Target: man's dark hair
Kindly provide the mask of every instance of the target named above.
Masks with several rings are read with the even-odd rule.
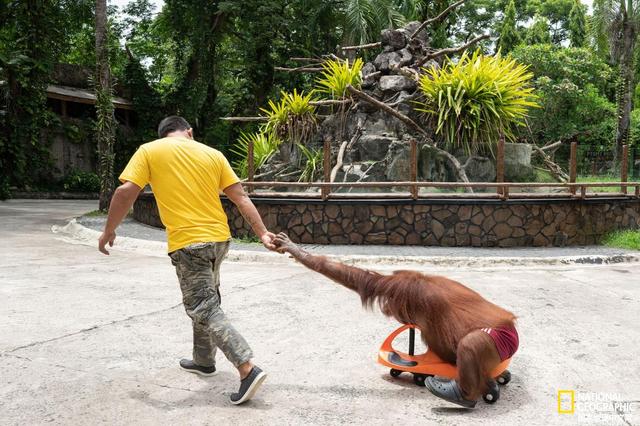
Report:
[[[159,138],[164,138],[170,133],[176,131],[180,131],[187,130],[191,128],[190,124],[183,118],[179,116],[168,116],[162,120],[158,126],[158,134]]]

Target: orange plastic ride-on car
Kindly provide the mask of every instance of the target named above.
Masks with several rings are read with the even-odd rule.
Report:
[[[413,373],[414,383],[419,386],[424,386],[425,378],[429,376],[438,376],[457,379],[457,366],[444,361],[429,349],[424,354],[414,355],[415,343],[415,325],[403,325],[388,336],[380,348],[378,356],[378,363],[391,368],[390,373],[391,377],[397,377],[403,372]],[[495,378],[489,384],[488,391],[482,396],[487,403],[493,404],[499,399],[500,391],[498,384],[505,385],[511,380],[511,374],[507,369],[511,358],[503,361],[493,370],[491,376]],[[409,331],[409,353],[404,353],[393,348],[392,344],[396,337],[408,329]]]

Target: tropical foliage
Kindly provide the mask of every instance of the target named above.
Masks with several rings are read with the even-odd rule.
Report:
[[[324,70],[321,75],[316,81],[316,91],[327,95],[333,99],[344,99],[347,95],[347,89],[349,85],[359,89],[362,78],[361,72],[363,65],[362,58],[358,58],[350,64],[349,60],[328,60],[323,63]]]
[[[532,76],[523,65],[508,57],[503,57],[499,54],[492,56],[486,56],[477,51],[471,55],[465,54],[456,62],[450,60],[440,69],[426,69],[419,82],[419,88],[425,98],[418,103],[418,110],[424,112],[428,120],[434,125],[436,135],[440,136],[450,149],[462,148],[466,153],[475,153],[487,147],[491,150],[492,144],[496,143],[502,132],[509,140],[514,140],[516,135],[516,127],[524,125],[529,109],[537,106],[530,81]]]
[[[301,174],[299,178],[299,181],[311,182],[315,181],[319,174],[322,170],[322,166],[323,152],[321,149],[312,149],[299,144],[298,147],[304,158],[304,166]]]
[[[248,174],[248,162],[249,144],[253,142],[254,165],[255,171],[259,171],[262,166],[276,153],[281,142],[273,132],[257,132],[253,133],[242,133],[237,141],[236,145],[230,151],[238,156],[232,165],[241,178],[246,178]]]

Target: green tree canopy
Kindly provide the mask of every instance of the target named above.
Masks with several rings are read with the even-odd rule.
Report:
[[[520,42],[520,37],[516,30],[516,13],[514,0],[511,0],[506,8],[504,19],[500,28],[500,35],[498,43],[498,47],[503,53],[507,53],[514,49]]]

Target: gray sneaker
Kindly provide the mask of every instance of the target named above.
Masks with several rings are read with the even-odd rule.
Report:
[[[192,360],[186,359],[181,359],[179,364],[182,369],[189,372],[208,377],[209,376],[213,376],[216,372],[215,366],[206,367],[195,364]]]
[[[477,403],[477,401],[465,399],[459,386],[455,380],[432,377],[427,377],[425,381],[425,385],[432,394],[452,403],[457,404],[466,408],[474,408]]]
[[[243,379],[241,381],[239,392],[231,394],[230,399],[231,403],[237,405],[241,404],[251,399],[267,376],[258,366],[254,366],[250,373]]]

